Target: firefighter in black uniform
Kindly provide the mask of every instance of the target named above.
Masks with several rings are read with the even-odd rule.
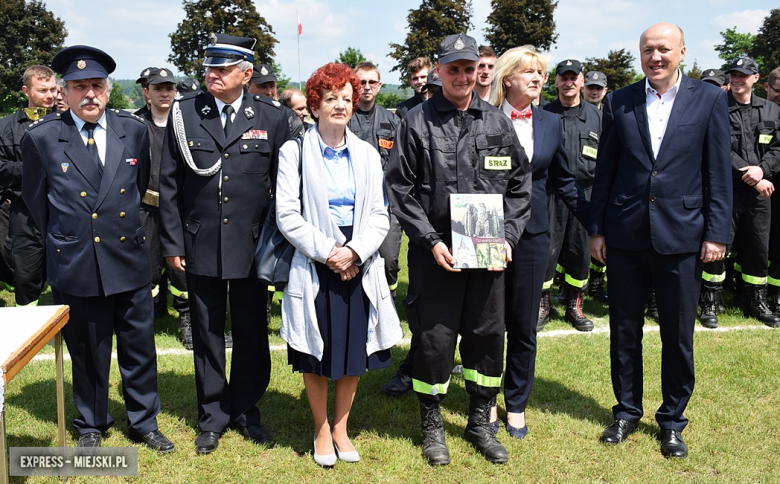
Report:
[[[771,215],[771,204],[770,199],[775,187],[771,181],[774,174],[780,172],[780,142],[778,138],[779,119],[777,105],[752,94],[752,85],[759,80],[758,66],[750,57],[743,57],[732,62],[729,68],[731,87],[728,93],[728,106],[731,134],[733,190],[732,242],[739,240],[739,249],[736,260],[741,267],[741,275],[745,292],[743,311],[744,317],[754,317],[769,327],[780,327],[780,316],[773,315],[766,302],[766,292],[768,269],[769,234]],[[725,266],[722,260],[704,264],[700,322],[707,328],[716,328],[719,296],[725,276]]]
[[[10,200],[7,237],[0,241],[5,257],[13,271],[15,284],[15,297],[17,306],[37,305],[40,296],[44,288],[45,274],[45,252],[42,237],[22,197],[22,178],[23,158],[21,152],[21,141],[27,127],[52,112],[58,90],[54,73],[50,68],[43,66],[32,66],[25,71],[23,81],[23,90],[29,101],[13,115],[0,120],[0,187],[5,187],[5,193],[0,195],[3,200]]]
[[[147,127],[140,118],[121,110],[106,110],[110,91],[108,76],[116,67],[113,59],[100,50],[85,46],[72,46],[59,52],[52,60],[52,67],[68,83],[65,92],[70,108],[68,112],[51,114],[28,128],[21,145],[23,159],[22,195],[29,210],[45,237],[48,277],[55,303],[70,305],[70,319],[63,332],[72,360],[73,396],[78,415],[73,423],[79,434],[78,447],[99,447],[104,433],[115,423],[109,412],[109,380],[113,337],[116,333],[116,350],[127,414],[127,425],[130,438],[163,453],[174,451],[174,445],[158,430],[156,417],[160,409],[151,297],[149,256],[140,217],[140,201],[149,179],[149,141]]]
[[[504,216],[507,257],[511,261],[511,249],[519,239],[530,216],[531,180],[529,163],[509,120],[502,112],[479,98],[473,91],[479,57],[475,40],[463,34],[447,36],[439,46],[437,67],[442,85],[427,102],[412,109],[401,122],[386,174],[389,203],[410,240],[408,256],[410,286],[405,304],[410,325],[416,327],[421,339],[413,363],[413,385],[420,401],[424,453],[432,465],[449,464],[439,403],[446,396],[458,335],[467,391],[471,399],[465,435],[490,462],[506,462],[507,451],[496,439],[490,424],[491,400],[499,393],[503,368],[505,273],[478,269],[461,271],[453,268],[455,261],[450,253],[451,231],[449,211],[450,195],[460,193],[498,193],[504,195]],[[505,162],[506,169],[490,170],[487,163],[497,159]]]
[[[173,104],[164,144],[160,172],[161,246],[167,262],[177,270],[186,271],[191,317],[200,433],[195,441],[198,454],[216,451],[222,431],[232,422],[246,438],[257,444],[269,443],[271,437],[260,425],[260,413],[256,405],[268,386],[271,368],[266,316],[266,286],[257,279],[253,261],[257,242],[276,174],[278,150],[289,137],[289,125],[279,102],[265,96],[253,96],[244,90],[252,74],[255,39],[212,34],[205,55],[207,93],[186,96]],[[225,374],[225,328],[228,295],[234,339],[229,384]]]
[[[566,293],[566,305],[565,320],[581,331],[591,331],[594,325],[583,313],[583,293],[589,279],[590,257],[589,239],[586,228],[571,214],[566,206],[548,185],[548,215],[550,219],[551,247],[543,288],[538,327],[543,326],[550,314],[550,292],[559,255],[563,256],[565,263],[561,284]],[[564,144],[568,157],[569,167],[587,200],[589,200],[596,166],[596,159],[601,128],[601,112],[592,105],[581,100],[581,91],[584,79],[580,62],[573,59],[566,59],[556,66],[555,83],[558,90],[558,99],[546,105],[543,109],[559,115],[562,119]],[[591,271],[591,277],[600,278],[601,272]]]
[[[425,101],[427,98],[423,90],[430,72],[433,68],[433,65],[428,57],[418,57],[410,62],[407,67],[407,71],[410,77],[410,85],[415,93],[412,97],[396,105],[396,109],[395,114],[402,120],[409,110]]]
[[[147,84],[143,91],[150,100],[150,110],[141,116],[146,122],[148,126],[151,151],[151,167],[148,187],[142,198],[141,209],[141,218],[145,231],[149,249],[152,274],[152,295],[160,298],[167,315],[167,288],[161,288],[171,282],[173,297],[173,307],[179,314],[181,339],[186,349],[192,350],[192,339],[185,273],[177,271],[166,265],[160,249],[159,230],[160,217],[159,208],[159,186],[160,162],[170,107],[177,94],[172,71],[168,69],[151,68],[147,78]]]
[[[150,101],[148,96],[145,90],[147,87],[147,82],[148,76],[152,71],[156,67],[147,67],[140,73],[138,79],[136,80],[136,84],[140,84],[142,89],[142,95],[144,99],[144,105],[133,113],[137,115],[138,117],[148,112],[150,108]]]

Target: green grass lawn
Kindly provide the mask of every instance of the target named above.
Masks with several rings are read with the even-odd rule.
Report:
[[[691,450],[688,460],[665,460],[659,452],[659,429],[652,416],[660,402],[660,342],[657,330],[645,333],[645,417],[627,443],[612,448],[600,444],[597,439],[605,426],[611,422],[614,401],[609,378],[609,340],[607,332],[557,334],[555,330],[572,329],[560,319],[553,320],[540,335],[536,378],[527,413],[530,435],[522,441],[513,440],[502,427],[498,437],[510,451],[508,465],[490,465],[461,437],[467,421],[468,398],[462,377],[454,377],[442,410],[453,464],[432,469],[421,454],[418,405],[415,395],[390,399],[379,390],[395,367],[366,374],[361,380],[350,420],[350,433],[363,461],[357,464],[338,463],[332,470],[321,469],[312,461],[312,420],[300,375],[291,374],[285,351],[272,351],[273,372],[269,389],[258,405],[265,425],[275,436],[276,446],[268,450],[246,442],[233,428],[226,431],[215,454],[198,456],[192,443],[198,431],[192,355],[159,355],[158,366],[162,410],[158,418],[160,429],[178,446],[175,453],[163,456],[140,447],[138,478],[71,478],[80,482],[129,481],[163,483],[214,482],[465,482],[650,482],[780,482],[780,421],[776,418],[780,391],[780,374],[777,369],[780,331],[766,329],[754,320],[742,319],[734,309],[722,316],[721,326],[731,331],[696,331],[695,340],[697,386],[686,414],[691,423],[683,434]],[[5,389],[8,446],[56,446],[56,408],[53,361],[32,361]],[[111,376],[110,411],[118,423],[107,433],[103,446],[136,446],[125,437],[126,427],[119,374],[114,361]],[[172,315],[155,321],[157,348],[182,348],[177,340],[178,320]],[[588,300],[586,308],[594,318],[597,329],[607,327],[606,306]],[[70,364],[66,361],[66,421],[76,418],[70,387]],[[284,344],[279,337],[279,305],[276,301],[269,333],[272,345]],[[57,478],[12,478],[12,482],[57,482]],[[13,295],[1,291],[0,306],[13,304]],[[395,364],[405,355],[406,346],[392,350]],[[402,274],[399,302],[407,290],[406,275]],[[68,445],[75,445],[77,436],[68,426]],[[499,415],[504,418],[503,398],[499,395]]]

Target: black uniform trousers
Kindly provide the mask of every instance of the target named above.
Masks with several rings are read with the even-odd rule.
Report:
[[[589,237],[586,229],[570,212],[563,202],[555,194],[548,194],[548,212],[550,219],[550,249],[544,283],[552,283],[560,255],[564,262],[565,269],[563,274],[565,282],[577,288],[584,288],[587,284],[590,265],[590,254]],[[590,190],[584,191],[588,200],[590,199]]]
[[[513,251],[513,260],[508,266],[506,284],[506,322],[507,344],[506,367],[504,389],[506,408],[508,412],[521,413],[525,411],[533,383],[535,370],[535,362],[537,347],[537,323],[540,301],[550,250],[550,231],[537,234],[524,233]]]
[[[733,191],[732,226],[731,236],[732,240],[732,247],[738,245],[736,260],[741,267],[742,278],[745,283],[764,286],[767,282],[769,253],[769,242],[771,219],[771,199],[762,198],[753,187],[735,187]],[[715,276],[722,281],[725,275],[725,262],[721,260],[704,264],[705,279],[709,276]],[[738,239],[740,244],[733,244]]]
[[[146,236],[146,240],[149,251],[152,275],[152,285],[155,286],[167,285],[169,280],[175,290],[173,300],[173,306],[175,310],[181,313],[189,310],[189,304],[187,298],[187,290],[186,277],[185,273],[175,270],[167,263],[162,255],[159,235],[160,213],[156,210],[145,210],[142,205],[140,213],[141,220]],[[160,288],[159,294],[167,298],[167,289]]]
[[[389,230],[384,240],[380,246],[378,252],[385,262],[385,273],[389,288],[392,292],[396,290],[398,283],[398,274],[400,270],[399,255],[402,238],[402,228],[395,215],[390,211],[390,223]]]
[[[230,422],[239,427],[260,424],[260,414],[256,404],[263,395],[270,381],[271,365],[266,316],[266,297],[267,287],[255,278],[225,280],[215,277],[197,275],[187,272],[187,279],[193,339],[193,347],[200,431],[222,432]],[[225,330],[228,296],[228,285],[233,336],[234,340],[229,384],[226,378]]]
[[[453,364],[458,335],[461,335],[460,348],[466,390],[470,395],[487,399],[499,394],[503,366],[504,332],[504,273],[477,269],[465,269],[457,273],[448,272],[436,263],[431,251],[410,243],[408,255],[410,291],[406,301],[407,315],[410,322],[414,320],[419,333],[419,345],[414,355],[412,374],[413,386],[420,400],[441,401],[446,395]]]
[[[32,217],[22,202],[18,201],[11,204],[9,219],[8,235],[5,240],[5,255],[14,273],[15,287],[15,299],[17,305],[23,306],[37,301],[43,291],[45,279],[45,251],[41,234]]]
[[[780,196],[773,196],[770,198],[771,202],[771,224],[769,242],[769,250],[768,255],[769,259],[768,278],[768,283],[776,288],[780,288]],[[780,176],[776,176],[774,181],[777,188],[780,181]]]
[[[157,387],[157,367],[153,323],[153,307],[149,284],[138,289],[109,296],[85,297],[75,296],[52,290],[55,303],[70,305],[70,319],[63,332],[72,363],[73,387],[74,402],[79,415],[72,423],[80,435],[92,432],[106,432],[115,422],[108,412],[109,401],[109,380],[113,335],[116,334],[116,349],[129,427],[142,435],[157,429],[156,417],[160,409],[160,403]]]
[[[8,235],[10,211],[10,202],[3,198],[0,193],[0,282],[4,282],[11,286],[15,284],[11,267],[8,259],[5,254],[4,243]]]
[[[661,377],[663,400],[655,415],[661,429],[682,431],[688,423],[683,414],[693,392],[695,380],[694,373],[693,342],[694,327],[697,314],[702,266],[699,252],[667,255],[658,254],[652,247],[639,251],[630,251],[607,247],[608,258],[607,275],[610,281],[610,300],[616,302],[609,304],[611,375],[614,394],[618,403],[613,408],[614,418],[638,422],[643,415],[643,378],[642,345],[645,306],[651,283],[656,292],[662,348]]]

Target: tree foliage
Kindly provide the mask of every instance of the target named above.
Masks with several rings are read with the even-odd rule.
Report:
[[[53,57],[62,47],[67,34],[64,22],[47,9],[43,1],[33,0],[28,2],[24,0],[1,0],[0,5],[0,64],[0,112],[14,112],[25,98],[22,91],[23,72],[32,65],[50,65]]]
[[[491,0],[492,11],[487,20],[488,26],[485,30],[485,38],[496,51],[499,56],[511,48],[529,44],[534,46],[541,50],[549,50],[559,37],[555,32],[554,10],[559,2],[551,0]]]
[[[109,80],[112,84],[112,90],[108,101],[107,108],[112,109],[125,109],[131,106],[126,95],[125,97],[123,86],[119,83],[113,80]]]
[[[684,69],[685,66],[681,64],[680,67],[683,71],[687,77],[698,80],[700,80],[702,75],[702,70],[698,64],[696,60],[694,60],[693,66],[687,70]]]
[[[604,73],[607,77],[609,91],[613,92],[616,90],[629,85],[635,81],[637,74],[633,67],[635,59],[633,55],[624,48],[619,50],[610,50],[608,54],[607,58],[587,58],[583,64],[584,72],[597,71]]]
[[[388,109],[397,107],[395,106],[407,99],[395,92],[379,92],[376,97],[376,103],[383,107]]]
[[[338,58],[333,62],[345,64],[349,66],[354,69],[356,65],[367,60],[360,50],[350,46],[344,51],[340,51]]]
[[[222,33],[235,36],[256,38],[254,64],[271,63],[274,55],[274,46],[278,43],[272,28],[258,12],[251,0],[182,0],[186,18],[178,24],[176,31],[170,34],[172,53],[167,60],[188,76],[202,81],[204,77],[202,62],[210,33]]]
[[[390,43],[391,51],[389,56],[398,62],[390,71],[398,71],[402,80],[402,87],[409,87],[407,67],[408,63],[418,57],[427,57],[431,59],[435,59],[439,44],[446,36],[461,33],[466,33],[474,26],[471,22],[472,8],[470,0],[423,0],[419,8],[410,10],[407,17],[409,32],[403,45]]]
[[[732,28],[728,28],[724,31],[720,33],[723,38],[723,44],[715,44],[714,48],[718,53],[719,58],[725,61],[721,68],[727,70],[731,62],[737,59],[748,55],[755,40],[756,36],[749,33],[740,33],[736,31],[736,27]]]
[[[280,93],[287,89],[290,85],[291,78],[285,76],[282,70],[282,66],[275,61],[272,63],[274,73],[277,78],[277,91]]]
[[[763,23],[759,30],[749,51],[750,56],[757,60],[763,67],[760,81],[754,85],[754,89],[757,95],[766,95],[762,84],[767,81],[768,75],[770,71],[780,66],[780,9],[775,9],[771,10],[769,15],[765,18]]]

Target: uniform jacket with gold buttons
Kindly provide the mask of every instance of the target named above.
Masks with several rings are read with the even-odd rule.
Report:
[[[186,256],[186,270],[192,274],[230,279],[246,278],[255,273],[253,266],[255,247],[271,195],[271,188],[276,176],[279,149],[290,136],[288,121],[280,103],[265,96],[253,96],[245,91],[240,108],[236,111],[231,130],[226,136],[214,97],[209,93],[198,93],[178,100],[185,129],[186,143],[195,165],[200,169],[211,168],[221,157],[222,169],[209,176],[201,176],[191,169],[183,157],[176,137],[173,119],[169,119],[160,167],[160,242],[164,256]]]
[[[145,192],[149,177],[150,155],[148,132],[144,122],[132,114],[118,110],[106,110],[107,127],[104,171],[101,177],[69,112],[51,114],[30,126],[22,140],[21,146],[23,159],[22,196],[44,237],[48,281],[53,288],[64,293],[82,297],[110,295],[137,289],[150,283],[150,262],[139,212],[141,196]]]

